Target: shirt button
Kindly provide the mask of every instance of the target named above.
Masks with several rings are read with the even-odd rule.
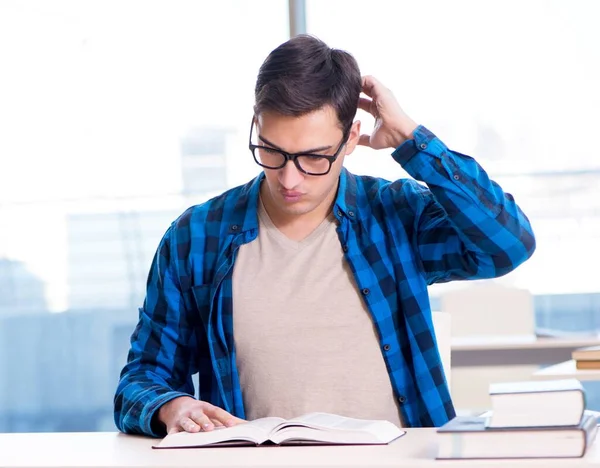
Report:
[[[362,294],[366,296],[367,295],[371,292],[370,291],[368,288],[365,288],[361,290]]]
[[[420,143],[420,147],[423,151],[424,150],[427,148],[427,144],[423,143],[421,145]]]
[[[457,174],[456,174],[452,177],[456,180],[459,180],[460,178],[461,177]]]
[[[406,402],[406,397],[402,395],[398,397],[398,402],[402,404]]]
[[[350,217],[354,217],[354,213],[353,211],[349,211],[348,214]]]
[[[348,247],[347,245],[343,245],[342,248],[342,249],[344,253],[348,252]]]
[[[231,228],[231,230],[236,231],[240,228],[239,227],[238,225],[232,225]]]
[[[338,210],[337,213],[338,217],[341,217],[343,213],[340,211],[342,210]]]
[[[384,351],[389,351],[391,347],[389,344],[385,344],[383,347]]]

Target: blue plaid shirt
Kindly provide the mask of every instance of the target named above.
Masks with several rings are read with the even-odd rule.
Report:
[[[431,283],[496,277],[509,273],[533,254],[535,239],[529,222],[510,194],[505,193],[472,158],[450,150],[431,132],[421,126],[391,155],[412,177],[425,183],[426,187],[409,178],[392,182],[342,171],[333,212],[339,222],[338,235],[358,288],[370,310],[405,426],[441,426],[455,415],[436,343],[427,289]],[[160,243],[148,277],[147,295],[131,340],[131,348],[115,396],[114,414],[117,427],[124,432],[161,436],[165,433],[153,417],[161,405],[176,397],[195,394],[191,376],[199,372],[199,398],[219,406],[241,418],[245,417],[242,393],[237,372],[233,333],[232,271],[239,246],[257,239],[258,228],[257,207],[262,175],[246,185],[231,190],[201,205],[190,208],[171,225]]]

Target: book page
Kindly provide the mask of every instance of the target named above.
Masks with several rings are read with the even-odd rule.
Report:
[[[270,438],[274,443],[307,443],[316,442],[336,444],[386,444],[402,436],[406,433],[389,421],[381,420],[363,420],[325,413],[312,413],[284,422],[276,427]]]
[[[258,419],[239,425],[240,427],[243,426],[250,427],[258,429],[266,434],[270,432],[279,425],[286,422],[286,420],[282,418],[276,417],[266,417]]]
[[[303,427],[320,430],[321,431],[355,433],[365,433],[370,434],[381,440],[392,440],[404,434],[399,428],[389,421],[381,420],[365,420],[352,418],[326,413],[312,413],[296,418],[292,419],[282,423],[276,427],[274,433],[295,426],[300,428]]]
[[[322,429],[348,430],[351,431],[369,431],[375,426],[382,422],[382,421],[356,419],[328,413],[312,413],[286,421],[283,425],[288,426],[293,424]]]
[[[312,428],[304,426],[286,426],[271,435],[270,440],[276,444],[289,445],[303,445],[332,444],[336,445],[341,444],[357,445],[368,444],[381,444],[388,443],[388,440],[382,439],[369,432],[357,431],[346,431],[324,430]]]

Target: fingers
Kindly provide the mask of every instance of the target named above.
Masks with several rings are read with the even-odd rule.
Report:
[[[209,431],[213,430],[215,426],[213,422],[205,412],[199,409],[197,409],[190,414],[189,418],[198,428],[198,430]],[[197,432],[196,430],[187,432]]]
[[[173,427],[168,430],[168,434],[172,434],[181,432],[185,431],[190,433],[199,432],[201,428],[195,421],[187,417],[182,417]]]
[[[378,89],[383,88],[383,84],[378,80],[374,77],[370,75],[362,76],[362,92],[371,98],[375,98],[378,93]]]
[[[373,100],[371,99],[360,97],[359,100],[358,104],[358,108],[359,108],[371,114],[372,115],[374,115],[374,110],[372,106],[373,104]]]
[[[232,415],[221,408],[216,406],[207,404],[204,409],[205,414],[213,420],[216,421],[220,421],[224,426],[229,427],[233,426],[237,424],[245,422],[245,421]]]
[[[366,146],[370,147],[371,146],[370,142],[370,138],[371,136],[367,134],[361,134],[358,141],[358,145]]]
[[[202,411],[196,411],[191,413],[189,417],[182,417],[175,426],[168,430],[168,434],[171,434],[186,431],[184,432],[195,433],[202,431],[210,431],[214,429],[215,425]]]
[[[373,88],[375,84],[376,79],[372,76],[368,75],[362,77],[362,92],[366,94],[367,96],[372,97],[373,97]]]
[[[245,421],[232,415],[224,410],[209,403],[205,402],[193,401],[192,404],[185,402],[188,406],[181,409],[178,416],[174,418],[175,422],[172,427],[168,427],[168,433],[171,434],[183,431],[193,433],[203,431],[211,431],[218,427],[229,427],[234,426]]]

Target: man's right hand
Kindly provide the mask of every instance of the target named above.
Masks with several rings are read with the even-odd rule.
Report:
[[[187,432],[211,431],[217,426],[231,427],[246,421],[234,416],[222,409],[207,402],[197,400],[191,397],[182,396],[174,399],[161,406],[158,413],[158,419],[165,425],[168,434],[186,431]]]

